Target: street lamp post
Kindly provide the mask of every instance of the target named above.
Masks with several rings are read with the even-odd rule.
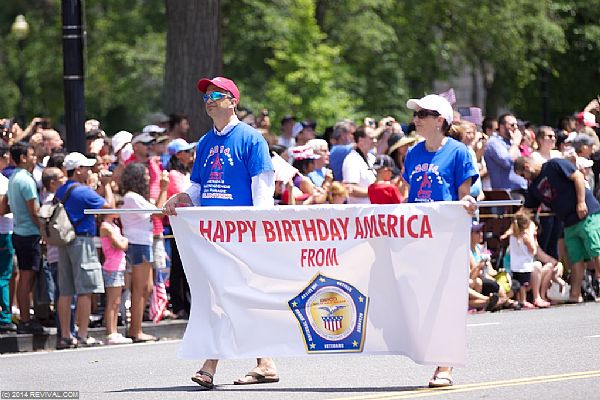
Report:
[[[28,36],[30,28],[28,23],[23,15],[18,15],[12,25],[11,30],[12,35],[16,38],[19,52],[18,55],[18,59],[19,67],[18,65],[19,75],[17,83],[19,89],[20,95],[18,106],[18,114],[17,118],[22,127],[25,123],[24,106],[25,90],[24,86],[25,74],[24,58],[23,56],[24,50],[24,42]]]
[[[69,150],[85,153],[86,145],[84,129],[85,111],[84,84],[84,67],[83,62],[84,36],[82,12],[82,0],[62,0],[63,42],[63,70],[65,109],[66,145]]]

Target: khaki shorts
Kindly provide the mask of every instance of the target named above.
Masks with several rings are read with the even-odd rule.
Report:
[[[102,274],[102,268],[100,264],[95,246],[93,237],[81,236],[77,236],[75,240],[68,245],[63,247],[59,247],[58,280],[61,295],[70,296],[77,294],[104,293],[104,284]]]

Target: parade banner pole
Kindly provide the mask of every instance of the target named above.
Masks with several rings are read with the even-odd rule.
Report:
[[[93,215],[122,214],[138,214],[142,213],[153,214],[162,214],[163,210],[158,208],[154,209],[135,209],[118,208],[114,209],[85,209],[84,212],[85,215]]]
[[[158,208],[152,209],[131,209],[120,208],[116,209],[88,209],[84,210],[84,214],[89,215],[125,214],[136,214],[140,213],[161,214],[163,213],[163,210]],[[481,201],[477,202],[477,207],[498,207],[521,206],[523,202],[520,200],[499,200],[495,201]]]

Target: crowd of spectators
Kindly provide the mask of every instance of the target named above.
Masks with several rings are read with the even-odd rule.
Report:
[[[190,292],[168,219],[149,210],[160,208],[169,197],[187,188],[195,154],[187,117],[178,114],[160,115],[138,133],[118,132],[108,137],[97,120],[86,121],[86,153],[66,152],[61,136],[47,119],[35,118],[23,129],[10,120],[0,120],[3,130],[0,146],[0,332],[47,334],[49,326],[57,326],[57,348],[152,341],[157,338],[142,331],[143,319],[159,322],[163,318],[189,318]],[[414,120],[403,124],[389,116],[378,121],[368,116],[359,123],[345,119],[321,130],[313,120],[298,120],[290,114],[282,118],[279,127],[272,126],[267,109],[256,115],[239,110],[239,119],[259,129],[269,144],[276,172],[275,204],[279,206],[323,204],[395,204],[404,202],[409,195],[407,182],[402,178],[407,152],[424,139],[415,133]],[[588,256],[584,273],[573,272],[564,240],[565,221],[546,204],[537,204],[534,215],[520,210],[475,217],[471,233],[469,273],[469,307],[474,310],[547,308],[556,303],[596,300],[600,267]],[[506,199],[528,200],[527,159],[542,164],[561,157],[584,175],[586,187],[596,198],[600,197],[600,149],[596,117],[600,112],[598,101],[591,101],[582,112],[561,119],[558,127],[537,127],[510,114],[486,117],[478,124],[455,115],[448,136],[466,147],[479,178],[471,185],[471,196],[480,201],[503,194]],[[69,246],[55,247],[42,242],[37,214],[40,206],[62,201],[78,236]],[[137,208],[148,212],[97,217],[82,213],[85,208]],[[106,339],[100,342],[88,335],[88,327],[100,318],[106,329]],[[127,325],[127,336],[122,336],[116,327]]]

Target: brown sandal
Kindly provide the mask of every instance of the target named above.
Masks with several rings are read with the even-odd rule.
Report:
[[[214,388],[213,379],[213,375],[205,371],[199,369],[193,377],[191,377],[191,380],[201,386],[209,390],[213,389]],[[208,377],[211,381],[206,381],[199,378],[199,376],[204,376]]]
[[[276,373],[268,374],[263,374],[253,371],[251,371],[246,374],[244,378],[237,379],[233,384],[240,385],[260,384],[265,383],[274,383],[279,382],[279,378]],[[247,377],[252,378],[246,380]]]
[[[436,368],[436,370],[432,378],[429,382],[428,384],[429,388],[437,388],[448,387],[453,386],[453,380],[451,376],[451,374],[453,369],[452,367],[448,373],[449,377],[443,377],[437,376],[440,372],[438,368]]]

